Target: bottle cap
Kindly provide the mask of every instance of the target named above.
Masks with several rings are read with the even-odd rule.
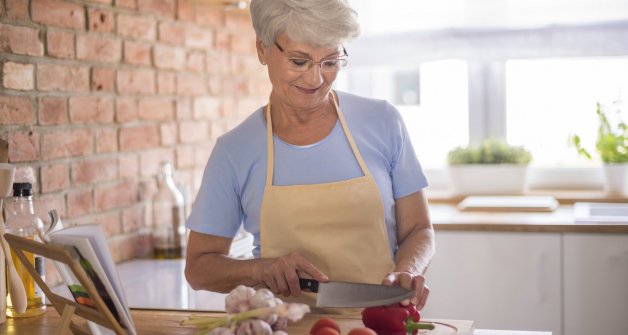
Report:
[[[13,183],[13,196],[16,197],[23,197],[32,196],[32,184],[27,182],[23,183]]]

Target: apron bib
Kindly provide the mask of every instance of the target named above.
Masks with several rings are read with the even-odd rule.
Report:
[[[378,188],[361,155],[348,128],[338,105],[332,92],[332,99],[342,128],[363,173],[361,177],[335,182],[315,184],[282,186],[273,186],[274,156],[273,137],[270,100],[266,108],[268,153],[267,160],[267,174],[260,215],[261,258],[275,258],[297,251],[328,276],[331,281],[341,281],[380,284],[386,274],[393,270],[394,264],[389,245],[385,226],[383,205]],[[298,299],[286,298],[287,301],[299,301],[315,307],[315,293],[304,293]],[[326,309],[327,312],[339,312],[334,309]]]

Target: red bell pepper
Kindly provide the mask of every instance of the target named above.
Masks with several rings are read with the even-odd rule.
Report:
[[[404,306],[400,304],[395,305],[381,306],[365,308],[362,313],[362,320],[365,326],[375,331],[379,335],[404,335],[411,334],[416,335],[419,329],[434,329],[434,325],[431,323],[420,322],[420,313],[414,305],[410,305]]]

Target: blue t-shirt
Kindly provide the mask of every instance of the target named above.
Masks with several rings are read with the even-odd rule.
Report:
[[[218,139],[206,166],[201,186],[186,225],[191,230],[201,233],[233,238],[241,225],[254,236],[254,257],[260,256],[260,210],[265,184],[267,165],[267,131],[262,106],[239,125]],[[397,248],[395,209],[395,199],[412,194],[427,186],[427,181],[413,148],[401,115],[395,107],[383,100],[369,99],[337,91],[339,106],[359,150],[380,191],[384,207],[389,245],[394,256]],[[304,146],[295,146],[274,138],[275,155],[273,185],[292,185],[326,183],[355,178],[363,174],[341,126],[339,120],[329,135],[315,144]]]

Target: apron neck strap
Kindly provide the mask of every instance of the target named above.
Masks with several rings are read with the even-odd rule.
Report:
[[[349,129],[339,106],[336,95],[332,90],[330,93],[338,118],[355,157],[365,177],[371,174],[368,169]],[[268,153],[267,158],[267,166],[266,185],[272,185],[272,183],[274,172],[274,151],[273,130],[271,112],[271,105],[270,98],[264,112],[265,112],[267,125],[267,149]]]

